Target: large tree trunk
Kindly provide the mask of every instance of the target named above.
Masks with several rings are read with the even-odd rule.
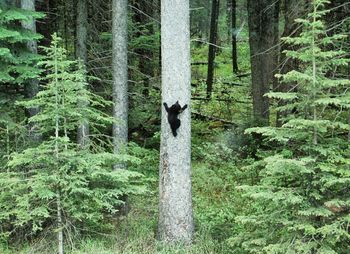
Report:
[[[31,98],[35,97],[39,90],[39,83],[38,79],[31,79],[26,82],[24,89],[26,99],[27,98]],[[29,124],[29,138],[34,141],[36,141],[36,142],[41,140],[41,136],[35,128],[35,126],[31,124]],[[21,8],[25,10],[35,11],[35,0],[21,0]],[[22,27],[36,33],[36,25],[35,21],[32,17],[31,19],[26,21],[22,21]],[[34,40],[27,42],[27,48],[31,53],[36,54],[37,54],[37,42]],[[35,108],[31,108],[27,109],[27,113],[28,117],[31,117],[35,115],[39,112],[39,108],[37,107],[33,107]]]
[[[88,22],[87,18],[88,14],[87,9],[87,0],[78,0],[77,7],[76,31],[76,39],[77,37],[76,46],[76,58],[80,60],[84,66],[85,70],[87,67],[87,34]],[[77,135],[77,140],[81,147],[85,147],[89,140],[89,125],[87,120],[83,120],[78,128]],[[88,102],[84,101],[79,102],[84,106],[88,106]]]
[[[159,240],[167,242],[181,242],[187,244],[192,243],[194,228],[192,210],[191,183],[190,175],[191,165],[190,151],[191,143],[190,106],[178,115],[181,122],[180,126],[177,130],[177,136],[175,137],[172,132],[167,117],[169,115],[162,104],[161,143],[160,152],[159,213],[158,236]],[[174,1],[162,0],[161,4],[162,64],[162,102],[167,104],[170,108],[177,101],[183,106],[190,103],[190,85],[191,81],[190,56],[189,0],[180,0]]]
[[[113,0],[112,4],[113,12],[112,28],[113,58],[112,62],[113,78],[113,100],[114,104],[113,109],[113,115],[116,121],[113,125],[113,136],[114,152],[119,154],[126,145],[128,140],[128,77],[127,44],[127,23],[128,19],[127,15],[128,5],[128,0]],[[115,165],[115,169],[125,168],[125,164]]]
[[[213,88],[214,72],[214,68],[216,49],[217,37],[218,25],[219,7],[220,3],[219,0],[212,0],[211,22],[210,27],[209,49],[208,54],[208,67],[206,84],[207,86],[207,98],[211,98],[211,96]]]
[[[270,85],[272,82],[272,76],[274,69],[274,63],[273,65],[274,56],[273,49],[275,37],[275,8],[276,0],[248,0],[248,8],[249,38],[251,62],[252,78],[253,111],[255,121],[260,124],[268,125],[269,121],[269,102],[268,98],[264,96],[270,89]]]

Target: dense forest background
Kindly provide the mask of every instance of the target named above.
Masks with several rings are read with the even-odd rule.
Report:
[[[193,253],[350,254],[350,1],[346,0],[128,0],[93,1],[89,0],[1,0],[0,5],[0,253]],[[168,127],[178,123],[182,123],[175,132]],[[175,118],[168,117],[175,111]]]

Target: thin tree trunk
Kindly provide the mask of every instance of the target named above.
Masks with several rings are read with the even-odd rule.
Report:
[[[58,254],[64,254],[64,246],[63,229],[61,209],[61,199],[60,194],[58,194],[57,199],[57,214],[58,230],[57,234],[58,240]]]
[[[167,242],[181,242],[188,245],[192,242],[194,229],[192,210],[191,181],[190,175],[191,167],[190,149],[191,145],[191,141],[190,106],[177,116],[182,123],[177,130],[176,138],[171,131],[169,123],[167,119],[168,114],[162,104],[161,144],[160,149],[159,216],[158,231],[159,240]],[[161,8],[162,60],[162,102],[167,104],[170,107],[178,101],[182,107],[186,104],[190,105],[190,86],[191,80],[190,57],[190,35],[189,12],[189,0],[184,0],[172,1],[162,0]]]
[[[350,113],[348,113],[348,123],[350,126]],[[350,143],[350,129],[348,132],[348,140]],[[349,166],[350,168],[350,165]]]
[[[317,120],[317,109],[315,104],[316,96],[316,91],[317,87],[316,78],[316,53],[315,49],[316,45],[316,37],[315,32],[316,28],[312,26],[312,31],[311,31],[313,34],[311,46],[312,48],[312,97],[313,103],[312,101],[313,107],[312,105],[313,111],[313,119],[315,123]],[[314,127],[313,134],[313,144],[316,145],[318,144],[318,135],[317,131],[316,122]],[[313,19],[312,23],[315,24],[316,22],[316,18],[317,8],[315,4],[314,6],[313,15]]]
[[[238,30],[236,26],[237,26],[236,21],[236,0],[231,0],[231,35],[232,53],[232,63],[233,73],[238,73],[238,62],[237,45],[237,41],[236,39]]]
[[[58,254],[64,254],[64,247],[63,228],[61,208],[61,197],[60,186],[58,186],[57,193],[56,207],[57,215],[57,227],[58,246],[57,244],[58,250]],[[59,159],[59,147],[58,143],[59,133],[59,117],[57,114],[55,117],[55,156],[58,163]],[[57,111],[59,107],[59,98],[57,72],[58,74],[58,63],[56,58],[55,60],[54,67],[56,79],[55,80],[55,105]]]
[[[10,142],[10,137],[9,124],[6,124],[6,156],[7,162],[9,162],[11,157],[10,158],[11,153]],[[10,171],[10,167],[8,163],[7,164],[7,173],[11,172]],[[349,133],[349,137],[350,139],[350,135]]]
[[[85,69],[87,68],[87,33],[88,23],[87,0],[78,0],[77,7],[76,31],[77,40],[76,43],[76,58],[81,61]],[[89,125],[88,121],[84,119],[81,124],[78,128],[77,133],[77,140],[81,147],[85,147],[88,143],[89,139]],[[79,103],[84,107],[88,106],[88,102],[82,101]]]
[[[38,79],[31,79],[26,82],[26,83],[24,87],[24,91],[26,99],[27,98],[31,98],[35,97],[39,90],[39,83]],[[34,141],[37,142],[41,140],[41,136],[38,132],[33,124],[29,124],[29,138]],[[24,21],[22,21],[22,27],[31,31],[32,32],[36,33],[36,24],[34,19],[30,17],[30,20]],[[35,11],[35,0],[21,0],[21,8],[25,10]],[[37,54],[37,42],[34,40],[27,42],[27,50],[34,54]],[[26,109],[28,117],[31,117],[35,115],[39,112],[39,107],[36,107],[32,108]]]
[[[211,98],[211,96],[213,88],[214,72],[215,56],[216,52],[217,34],[218,23],[219,9],[219,0],[212,0],[212,10],[211,15],[210,34],[209,44],[208,59],[208,63],[207,78],[206,82],[207,88],[207,98]]]
[[[263,0],[259,1],[253,0],[248,0],[248,8],[249,38],[251,62],[252,78],[253,111],[255,121],[260,124],[268,125],[269,121],[269,102],[268,98],[264,96],[270,89],[270,84],[272,83],[273,63],[273,53],[275,26],[274,21],[275,23],[274,15],[276,0]]]
[[[113,52],[112,68],[113,72],[113,100],[114,104],[113,109],[113,116],[116,122],[113,125],[113,135],[114,153],[120,153],[123,148],[127,145],[128,137],[128,87],[127,42],[127,23],[128,19],[127,15],[128,7],[128,0],[113,0],[112,4],[113,14],[112,24]],[[119,164],[114,167],[116,169],[125,168],[125,164]]]

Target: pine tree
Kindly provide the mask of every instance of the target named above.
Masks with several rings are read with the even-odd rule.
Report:
[[[67,59],[67,53],[65,49],[60,47],[61,39],[54,34],[50,48],[43,48],[47,57],[40,63],[47,72],[45,79],[46,84],[33,100],[18,103],[27,107],[40,107],[41,111],[29,120],[36,124],[43,135],[44,140],[39,146],[27,149],[20,153],[15,153],[8,164],[9,168],[7,172],[0,173],[0,225],[0,235],[7,237],[21,229],[25,230],[24,234],[28,235],[41,230],[50,222],[56,225],[55,231],[58,235],[58,247],[59,253],[63,253],[64,233],[67,229],[67,221],[74,225],[99,227],[100,223],[104,223],[105,215],[115,213],[122,202],[120,196],[141,193],[144,189],[139,182],[140,174],[126,170],[122,171],[112,171],[112,165],[117,162],[138,162],[135,157],[120,154],[118,155],[104,151],[102,147],[94,145],[94,139],[99,127],[113,124],[113,119],[94,107],[104,107],[109,104],[101,98],[93,94],[86,89],[86,74],[82,64]],[[76,130],[83,119],[88,119],[92,130],[89,146],[81,150],[75,139]],[[90,107],[82,106],[81,100],[88,101]]]
[[[300,62],[300,68],[279,76],[283,82],[295,82],[297,88],[290,92],[268,93],[270,98],[288,102],[276,110],[292,112],[283,120],[284,124],[280,127],[249,128],[246,133],[261,133],[272,148],[268,156],[258,163],[261,167],[258,184],[251,186],[241,186],[244,195],[254,201],[249,215],[237,217],[237,221],[243,225],[247,231],[231,239],[234,244],[238,245],[248,253],[318,253],[329,254],[333,253],[344,254],[350,252],[350,236],[349,232],[350,214],[350,173],[349,169],[350,159],[350,147],[346,136],[350,128],[346,120],[350,107],[349,80],[341,78],[341,72],[350,60],[344,58],[345,53],[337,46],[345,37],[339,33],[328,37],[322,19],[328,12],[324,8],[327,0],[312,0],[312,12],[304,19],[297,19],[304,31],[297,37],[284,38],[285,42],[297,46],[298,51],[289,50],[285,52],[289,57]]]

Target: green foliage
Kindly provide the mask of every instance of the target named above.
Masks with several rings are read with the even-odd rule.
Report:
[[[45,67],[47,73],[45,78],[46,84],[34,99],[19,104],[28,107],[41,107],[41,112],[29,119],[44,135],[44,140],[39,146],[25,149],[22,153],[12,153],[6,172],[0,172],[0,222],[2,226],[0,230],[1,238],[15,237],[18,232],[22,230],[24,235],[29,236],[42,230],[52,223],[57,224],[57,211],[62,210],[64,231],[68,232],[68,228],[72,226],[82,229],[87,227],[100,228],[107,223],[106,217],[116,213],[124,195],[139,194],[144,193],[144,187],[141,181],[141,174],[133,171],[125,170],[113,170],[112,166],[117,163],[140,163],[137,158],[124,154],[112,154],[95,144],[94,136],[98,137],[98,127],[114,122],[111,118],[93,107],[97,106],[102,107],[109,104],[102,99],[88,92],[86,88],[86,73],[78,62],[67,60],[66,52],[60,45],[61,40],[55,34],[50,48],[44,48],[47,57],[39,64]],[[75,129],[84,119],[88,119],[92,127],[90,145],[83,149],[75,142]],[[80,100],[88,101],[90,106],[83,105]]]
[[[26,48],[26,43],[31,41],[40,39],[41,35],[34,33],[19,26],[18,23],[22,21],[29,21],[33,18],[35,19],[42,18],[44,15],[40,13],[11,7],[0,7],[0,79],[0,83],[5,83],[17,85],[23,84],[24,81],[31,78],[36,78],[40,71],[33,65],[40,57],[36,54],[30,53]]]
[[[130,41],[128,46],[130,51],[134,53],[129,55],[129,61],[133,68],[129,71],[133,81],[129,86],[129,93],[134,95],[130,97],[129,124],[129,128],[133,133],[133,139],[137,142],[142,143],[143,147],[158,148],[160,141],[160,118],[161,114],[160,91],[159,63],[160,47],[160,37],[159,24],[152,18],[146,16],[138,10],[133,13],[132,21],[129,26]],[[146,3],[142,5],[152,5],[152,2]]]
[[[232,199],[236,199],[236,193],[234,190],[235,181],[234,180],[236,168],[235,165],[231,165],[228,163],[216,166],[211,168],[209,163],[205,163],[197,165],[193,173],[194,177],[193,183],[195,218],[198,229],[204,229],[210,232],[212,238],[220,243],[226,240],[236,225],[234,219],[237,214],[238,207],[236,202],[231,202]]]
[[[113,119],[101,110],[97,110],[96,107],[103,109],[112,104],[104,100],[100,97],[90,92],[86,89],[87,85],[87,75],[82,65],[78,62],[67,59],[67,53],[65,49],[60,47],[61,39],[54,34],[52,43],[50,48],[42,48],[47,56],[45,60],[38,63],[40,66],[49,71],[42,80],[46,81],[42,91],[39,92],[35,98],[29,101],[18,102],[18,104],[28,108],[35,107],[41,107],[41,113],[31,117],[29,121],[35,124],[39,123],[40,132],[51,136],[57,127],[55,122],[58,121],[60,126],[58,126],[65,134],[76,129],[81,124],[82,118],[91,121],[90,125],[93,130],[97,131],[99,127],[104,127],[109,124],[113,124]],[[91,106],[86,108],[86,103]]]
[[[194,213],[196,228],[199,232],[207,232],[215,242],[216,249],[216,253],[235,253],[228,243],[228,239],[233,232],[241,232],[240,226],[235,221],[235,217],[242,212],[242,205],[243,199],[235,188],[238,181],[241,181],[244,174],[244,179],[249,178],[243,173],[239,171],[240,166],[237,159],[238,153],[227,146],[227,135],[223,135],[222,132],[216,132],[214,136],[207,134],[205,138],[200,134],[193,137],[192,159],[194,157],[192,177]],[[200,124],[196,122],[195,125],[194,132],[198,132],[197,128],[204,130],[205,123]]]
[[[41,13],[19,9],[12,6],[7,6],[4,4],[0,4],[0,148],[0,164],[5,165],[9,155],[13,151],[18,151],[27,141],[26,137],[27,133],[26,129],[22,125],[24,118],[24,111],[15,106],[13,102],[21,98],[23,89],[27,81],[33,78],[37,78],[40,72],[39,68],[35,65],[40,59],[40,55],[32,53],[28,51],[26,44],[31,41],[41,39],[40,35],[32,32],[23,28],[20,22],[41,18],[45,15]]]
[[[269,97],[290,102],[288,106],[277,107],[277,110],[288,112],[281,127],[248,128],[247,133],[257,133],[263,136],[267,144],[273,145],[274,149],[268,152],[259,163],[259,179],[257,183],[239,187],[244,197],[255,202],[248,215],[237,216],[236,220],[245,228],[241,234],[231,238],[231,244],[239,248],[242,253],[333,253],[344,254],[350,252],[349,215],[350,207],[349,190],[350,183],[349,158],[350,148],[347,136],[350,129],[347,119],[350,107],[349,80],[342,79],[338,67],[349,63],[348,59],[343,58],[344,52],[336,46],[345,38],[341,35],[327,36],[322,18],[327,12],[324,8],[326,0],[313,0],[312,4],[313,12],[305,19],[296,20],[303,26],[303,31],[299,37],[285,38],[285,42],[298,46],[298,51],[286,51],[288,56],[300,61],[300,69],[279,76],[283,82],[296,82],[297,89],[288,93],[268,93]],[[292,108],[296,113],[289,113]]]
[[[133,208],[130,212],[129,216],[119,220],[111,230],[102,232],[93,231],[90,236],[83,235],[79,235],[75,238],[73,233],[72,238],[72,249],[66,249],[65,253],[72,254],[139,254],[139,253],[146,254],[182,254],[225,253],[220,251],[215,241],[212,240],[208,231],[202,230],[198,231],[196,238],[196,242],[191,246],[183,246],[180,244],[169,246],[159,243],[155,238],[157,223],[157,214],[153,211],[157,204],[157,200],[156,195],[145,197],[134,197],[129,200],[133,203]],[[36,253],[38,254],[55,253],[56,249],[52,242],[53,239],[44,234],[41,239],[30,245],[10,247],[0,247],[0,253],[5,254],[19,254]]]
[[[208,46],[192,44],[191,51],[191,59],[192,63],[198,63],[191,66],[192,72],[192,111],[206,116],[213,116],[221,119],[225,119],[238,125],[244,124],[246,117],[250,115],[251,107],[249,77],[238,77],[232,71],[231,47],[226,45],[219,49],[216,54],[215,63],[213,91],[211,100],[206,100],[206,86],[208,53]],[[249,60],[249,48],[247,44],[239,42],[237,43],[239,58],[239,67],[242,72],[249,72],[250,65]],[[243,34],[244,38],[248,38],[246,34]]]

